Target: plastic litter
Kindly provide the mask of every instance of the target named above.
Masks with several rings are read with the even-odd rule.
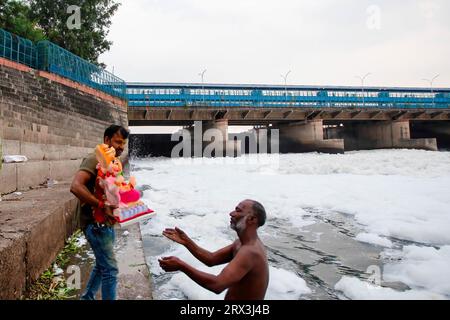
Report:
[[[4,163],[16,163],[27,162],[28,160],[29,159],[25,156],[21,155],[3,155],[3,157],[2,158]]]

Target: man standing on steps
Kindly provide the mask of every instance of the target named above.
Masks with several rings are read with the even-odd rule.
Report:
[[[116,300],[117,277],[118,273],[117,262],[113,251],[113,247],[115,238],[114,225],[116,222],[112,213],[115,207],[105,205],[100,196],[103,192],[96,182],[97,175],[97,171],[96,167],[98,162],[94,151],[83,160],[83,161],[73,180],[70,191],[80,200],[77,209],[80,220],[80,225],[95,255],[96,262],[89,279],[85,292],[81,297],[82,300],[95,300],[95,296],[101,285],[103,300]],[[121,126],[116,125],[112,125],[105,130],[104,137],[104,143],[116,150],[116,158],[121,155],[125,147],[129,134],[128,130]],[[95,209],[100,209],[100,215],[96,214],[95,219],[93,213]]]
[[[163,235],[172,240],[183,245],[199,260],[208,266],[213,266],[228,263],[219,275],[215,276],[198,270],[176,257],[164,257],[158,261],[160,265],[167,272],[182,271],[194,281],[203,287],[218,294],[228,288],[225,300],[260,300],[264,299],[269,279],[269,270],[265,248],[257,234],[257,229],[265,223],[266,217],[265,209],[259,202],[252,200],[244,200],[237,205],[234,211],[230,213],[230,227],[237,232],[238,238],[235,242],[213,253],[200,247],[181,230],[177,228],[163,230]]]

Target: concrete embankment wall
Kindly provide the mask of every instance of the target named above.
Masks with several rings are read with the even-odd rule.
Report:
[[[0,138],[2,142],[3,155],[26,155],[29,161],[25,163],[15,164],[3,164],[3,168],[0,173],[0,194],[10,193],[19,190],[24,190],[42,183],[48,178],[56,180],[64,180],[70,178],[78,166],[82,158],[94,148],[96,144],[102,142],[104,129],[112,123],[128,125],[126,101],[110,96],[98,91],[50,73],[34,70],[25,66],[0,58]]]
[[[64,245],[64,241],[78,228],[78,220],[74,213],[76,206],[76,198],[69,193],[69,184],[59,184],[49,189],[45,188],[28,191],[19,196],[15,195],[4,196],[0,206],[0,299],[18,299],[34,280],[38,278],[50,265]]]
[[[18,154],[27,156],[29,162],[14,164],[4,164],[0,174],[0,195],[18,191],[25,191],[38,186],[48,179],[53,179],[59,181],[70,180],[76,171],[83,157],[92,152],[95,145],[102,142],[105,128],[113,123],[127,126],[127,102],[50,73],[34,70],[19,64],[0,58],[0,134],[3,155],[14,155]],[[4,196],[0,204],[0,299],[18,299],[30,283],[46,270],[62,248],[65,240],[79,226],[75,214],[76,199],[69,191],[69,186],[60,184],[53,188],[32,190],[17,197]]]

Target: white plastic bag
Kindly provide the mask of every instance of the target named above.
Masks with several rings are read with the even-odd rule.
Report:
[[[8,163],[15,163],[24,162],[28,161],[27,157],[22,155],[4,155],[3,158],[3,162]]]

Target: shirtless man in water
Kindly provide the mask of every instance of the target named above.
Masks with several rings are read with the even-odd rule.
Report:
[[[269,271],[265,248],[257,234],[257,229],[265,223],[266,217],[265,209],[260,203],[253,200],[243,200],[230,215],[230,227],[237,232],[238,238],[235,242],[213,253],[201,248],[179,228],[163,230],[163,235],[176,242],[183,245],[200,261],[209,267],[229,263],[218,276],[199,271],[177,257],[164,257],[158,261],[160,265],[166,272],[182,271],[194,281],[203,287],[218,294],[228,289],[225,300],[260,300],[264,299],[269,279]]]

